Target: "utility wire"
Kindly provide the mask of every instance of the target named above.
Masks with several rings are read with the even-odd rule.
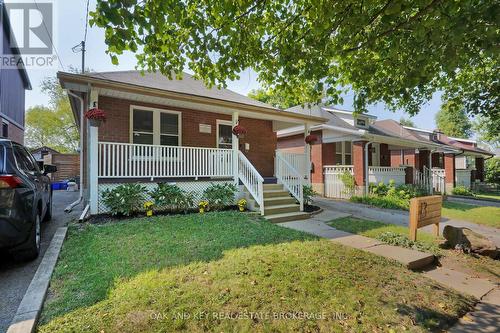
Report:
[[[44,20],[42,18],[42,22],[46,32],[48,36],[52,46],[55,52],[58,59],[58,61],[61,66],[63,70],[65,70],[65,66],[63,64],[56,47],[53,42],[51,32],[50,34]],[[33,1],[39,11],[41,12],[37,2],[38,1],[34,0]]]

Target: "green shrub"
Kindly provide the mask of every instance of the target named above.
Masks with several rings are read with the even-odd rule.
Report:
[[[237,189],[235,185],[228,183],[223,184],[213,184],[205,190],[203,194],[204,198],[208,201],[211,209],[215,210],[219,210],[231,205],[234,204],[235,196]]]
[[[193,208],[195,199],[193,193],[182,190],[177,185],[165,183],[158,183],[158,187],[151,191],[150,190],[150,195],[154,202],[156,207],[160,209],[165,209],[175,211],[181,211],[185,212],[191,208]]]
[[[400,198],[395,196],[382,196],[370,195],[368,196],[352,196],[350,199],[351,202],[360,203],[366,204],[382,208],[392,209],[396,209],[409,210],[409,199]]]
[[[345,172],[341,174],[340,178],[344,186],[344,194],[350,194],[354,193],[355,187],[355,177],[350,172],[346,170]]]
[[[431,252],[435,254],[439,254],[439,249],[437,245],[433,245],[417,241],[412,241],[407,237],[403,235],[388,231],[382,233],[376,237],[379,240],[390,245],[397,246],[414,249],[420,251],[427,252]]]
[[[318,194],[313,188],[311,185],[304,185],[303,188],[303,194],[304,204],[307,205],[311,205],[313,202],[312,197]]]
[[[494,157],[485,161],[485,182],[500,184],[500,157]]]
[[[144,186],[137,184],[126,184],[124,185],[120,185],[110,190],[108,189],[103,191],[102,196],[103,202],[109,209],[112,215],[122,215],[129,216],[133,213],[139,211],[143,208],[143,196],[147,190]]]
[[[462,185],[460,185],[452,189],[452,194],[455,195],[468,196],[472,196],[474,195],[472,191],[464,186]]]

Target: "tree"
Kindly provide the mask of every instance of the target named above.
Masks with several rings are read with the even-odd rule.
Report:
[[[300,101],[296,100],[286,100],[283,95],[275,94],[272,90],[256,89],[257,90],[252,90],[248,93],[248,97],[252,98],[259,101],[266,103],[278,108],[285,109],[289,108],[296,105],[300,104]]]
[[[498,157],[494,157],[492,158],[487,160],[486,163],[485,178],[486,182],[495,183],[500,184],[500,158]]]
[[[79,134],[74,121],[68,98],[55,77],[43,79],[41,86],[41,90],[50,96],[49,106],[36,106],[27,110],[26,117],[26,144],[28,147],[35,148],[43,146],[47,146],[62,152],[74,152],[77,150],[79,141]]]
[[[472,134],[472,124],[463,106],[453,101],[444,101],[439,112],[435,116],[436,123],[439,129],[445,134],[452,137],[466,138],[470,138]]]
[[[402,126],[415,127],[415,124],[414,123],[411,119],[407,118],[401,117],[399,122]]]
[[[479,116],[474,120],[473,125],[474,130],[477,134],[478,140],[483,142],[487,144],[493,148],[500,148],[500,119],[490,119],[483,116]]]
[[[112,62],[118,65],[118,56],[127,50],[136,53],[139,68],[149,71],[160,71],[167,76],[180,75],[185,68],[189,68],[196,78],[204,80],[208,86],[217,85],[224,86],[228,80],[235,80],[242,71],[248,68],[254,69],[264,89],[271,89],[287,100],[296,100],[302,103],[317,103],[326,95],[324,104],[338,104],[341,95],[347,88],[355,92],[354,107],[357,112],[365,111],[369,104],[382,101],[392,110],[402,109],[412,115],[418,113],[422,104],[428,101],[436,91],[443,91],[448,96],[463,104],[468,112],[485,115],[493,119],[499,115],[498,45],[499,35],[498,22],[499,2],[484,0],[463,0],[459,1],[425,0],[318,1],[310,0],[239,1],[177,0],[98,0],[96,10],[91,13],[91,23],[105,29],[105,39]]]

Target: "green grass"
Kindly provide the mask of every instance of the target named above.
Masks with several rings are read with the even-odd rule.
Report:
[[[476,192],[475,197],[483,198],[492,199],[500,200],[500,196],[499,194],[485,193],[477,193]]]
[[[420,275],[378,256],[338,245],[326,240],[317,240],[257,246],[227,251],[222,259],[209,262],[196,262],[186,266],[159,270],[152,269],[139,274],[127,281],[118,281],[103,301],[89,307],[79,309],[57,318],[39,328],[39,332],[171,332],[175,331],[198,332],[350,332],[402,331],[423,332],[445,328],[472,307],[474,300],[442,287]],[[294,315],[307,319],[293,319]]]
[[[500,207],[482,206],[478,206],[460,203],[450,202],[443,202],[442,216],[453,219],[461,220],[484,225],[497,228],[500,228]]]
[[[330,332],[401,331],[421,332],[444,329],[473,307],[473,299],[442,287],[420,275],[384,258],[274,225],[248,214],[226,212],[197,215],[136,219],[100,225],[71,226],[53,277],[39,332],[237,332],[267,332],[318,331]]]
[[[315,239],[313,236],[287,229],[262,221],[251,215],[232,212],[183,215],[168,217],[141,218],[99,225],[86,224],[82,228],[74,226],[70,227],[68,237],[65,242],[51,282],[50,293],[42,314],[43,322],[79,307],[85,307],[104,299],[113,286],[121,280],[133,277],[141,272],[188,264],[192,262],[216,260],[222,258],[224,250],[260,244],[269,244],[299,240]]]
[[[401,226],[351,217],[347,217],[331,221],[328,224],[336,229],[377,239],[383,234],[388,233],[392,233],[408,237],[409,233],[408,227]],[[438,244],[441,240],[441,238],[437,239],[431,234],[420,231],[417,236],[417,246],[422,250],[427,250],[437,254],[441,253]]]

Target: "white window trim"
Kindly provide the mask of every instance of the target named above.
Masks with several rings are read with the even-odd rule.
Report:
[[[351,157],[351,164],[352,166],[353,145],[352,141],[336,141],[335,143],[340,142],[341,144],[342,149],[341,153],[340,153],[335,150],[335,155],[339,154],[341,154],[342,158],[341,164],[338,165],[346,165],[345,163],[345,159],[346,155],[350,155]],[[346,153],[346,144],[349,142],[350,142],[351,148],[351,153]],[[334,162],[337,163],[337,161]],[[335,148],[336,149],[336,146]]]
[[[219,125],[227,125],[232,126],[232,121],[227,120],[223,120],[217,119],[216,122],[216,147],[219,148]]]
[[[153,145],[160,145],[160,140],[161,136],[160,129],[160,125],[161,113],[174,114],[178,115],[178,147],[182,146],[182,113],[178,111],[163,109],[142,106],[140,105],[130,105],[129,138],[129,142],[133,144],[133,113],[135,109],[153,112]]]

